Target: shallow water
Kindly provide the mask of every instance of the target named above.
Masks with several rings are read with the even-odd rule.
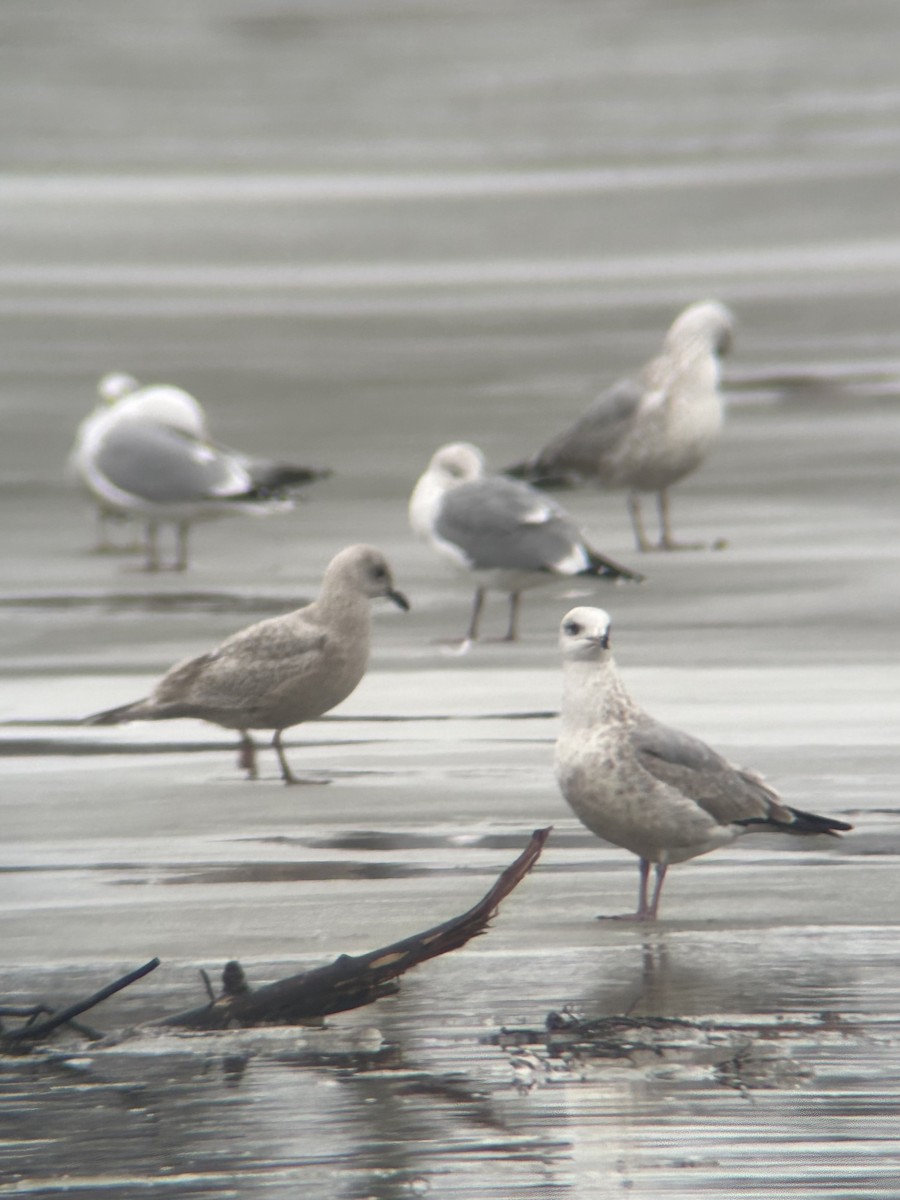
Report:
[[[894,1197],[897,1193],[898,881],[897,457],[900,422],[897,15],[893,2],[530,6],[434,0],[246,5],[174,0],[143,8],[90,0],[78,12],[56,1],[4,5],[0,298],[7,338],[0,366],[0,546],[6,568],[0,588],[0,952],[3,1002],[64,1004],[158,954],[162,967],[88,1016],[101,1030],[119,1030],[200,1001],[199,972],[238,957],[255,983],[391,941],[467,909],[542,824],[555,828],[537,869],[505,903],[488,936],[409,975],[398,995],[314,1029],[183,1036],[147,1034],[0,1063],[0,1196],[80,1195],[409,1197],[699,1196]],[[605,383],[649,356],[679,306],[710,294],[734,306],[740,320],[722,445],[674,497],[677,528],[685,537],[728,538],[727,550],[646,559],[646,584],[591,593],[614,614],[618,661],[645,705],[765,773],[791,804],[852,820],[854,833],[824,845],[757,838],[672,870],[658,930],[593,921],[634,903],[634,860],[588,836],[557,796],[550,765],[560,684],[554,631],[571,598],[554,588],[525,597],[521,645],[484,644],[460,658],[435,643],[464,629],[470,597],[408,535],[404,505],[412,482],[441,441],[476,440],[498,466],[522,457]],[[91,513],[63,481],[64,458],[100,373],[115,368],[184,385],[200,396],[223,443],[335,468],[292,516],[198,527],[190,575],[147,577],[122,559],[90,555]],[[96,730],[76,723],[87,713],[140,696],[167,666],[251,621],[309,598],[335,549],[361,539],[383,546],[414,606],[411,615],[377,607],[371,673],[336,713],[286,739],[295,768],[333,782],[285,790],[266,751],[258,785],[241,780],[231,734],[191,721]],[[636,1032],[621,1055],[549,1038],[545,1018],[568,1009],[585,1017],[685,1018],[699,1025]],[[610,556],[635,562],[621,497],[569,492],[562,499]],[[499,633],[506,615],[495,598],[485,620]]]

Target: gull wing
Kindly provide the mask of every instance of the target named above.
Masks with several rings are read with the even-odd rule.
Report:
[[[100,490],[104,480],[120,491],[151,503],[168,504],[241,497],[253,491],[253,482],[249,474],[235,458],[184,432],[149,421],[130,420],[119,422],[105,434],[95,454],[93,465]]]
[[[622,379],[606,391],[569,427],[544,446],[531,461],[530,468],[532,476],[538,478],[543,474],[564,473],[587,476],[595,475],[606,458],[614,454],[631,432],[634,420],[645,398],[646,389],[641,378]]]
[[[575,522],[552,501],[528,485],[500,477],[491,477],[459,485],[448,491],[443,498],[435,524],[435,535],[439,540],[456,548],[468,566],[474,569],[501,569],[531,571],[551,570],[580,552],[581,539]],[[588,566],[588,557],[581,550],[582,566]]]
[[[644,718],[630,732],[631,747],[640,766],[655,778],[694,802],[718,822],[724,824],[772,820],[773,824],[792,823],[793,817],[774,791],[753,773],[735,767],[700,740],[649,718]]]
[[[299,678],[313,676],[322,662],[328,643],[328,636],[324,630],[312,625],[305,629],[292,622],[288,624],[283,617],[274,617],[236,633],[211,652],[177,664],[162,679],[153,694],[154,707],[166,709],[166,715],[204,715],[196,709],[215,710],[222,714],[240,710],[249,713],[257,701],[268,701],[284,687],[295,686]]]

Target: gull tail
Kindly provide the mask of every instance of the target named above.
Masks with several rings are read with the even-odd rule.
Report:
[[[645,577],[641,574],[629,569],[591,548],[587,548],[589,556],[589,566],[577,573],[581,576],[600,578],[616,581],[625,581],[637,583],[643,582]]]
[[[145,707],[147,701],[142,700],[100,712],[83,719],[83,723],[87,725],[113,725],[140,719],[146,719],[147,715]]]

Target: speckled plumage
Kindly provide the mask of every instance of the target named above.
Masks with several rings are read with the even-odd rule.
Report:
[[[556,775],[561,791],[578,818],[595,834],[634,853],[641,861],[641,890],[636,917],[655,917],[667,866],[706,853],[756,829],[795,834],[831,833],[851,828],[846,823],[789,808],[757,774],[735,767],[700,740],[654,720],[633,701],[619,675],[609,648],[609,616],[602,610],[582,607],[571,610],[561,622],[560,641],[564,665],[562,721],[555,754]],[[657,866],[657,884],[653,900],[648,902],[646,884],[651,862]]]

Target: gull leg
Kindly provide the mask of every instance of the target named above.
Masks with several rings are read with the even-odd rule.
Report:
[[[521,597],[521,592],[512,592],[509,598],[510,603],[509,608],[509,621],[507,633],[502,640],[509,642],[513,642],[518,640],[518,621]]]
[[[628,493],[627,502],[628,510],[638,548],[642,552],[649,552],[655,548],[648,540],[643,522],[640,505],[640,497],[637,491],[632,490]]]
[[[256,747],[254,742],[247,730],[241,730],[241,739],[239,747],[238,767],[247,771],[247,780],[258,780],[258,774]]]
[[[458,641],[451,639],[437,639],[447,645],[444,653],[461,656],[467,654],[477,638],[481,614],[486,594],[485,589],[478,587],[475,592],[472,609],[468,628],[462,639]]]
[[[637,909],[634,913],[618,914],[610,916],[602,915],[597,919],[604,920],[629,921],[642,921],[655,919],[664,877],[667,869],[666,864],[656,864],[656,884],[651,902],[648,897],[648,886],[651,863],[648,859],[640,858],[639,863],[639,896]]]
[[[177,554],[173,569],[177,571],[183,571],[187,569],[188,563],[188,543],[190,526],[188,521],[181,521],[177,523]]]
[[[659,518],[660,535],[659,548],[666,550],[691,550],[706,549],[704,543],[683,543],[676,540],[672,534],[669,497],[667,489],[661,489],[658,493],[657,498]]]
[[[636,919],[642,919],[648,911],[648,885],[650,869],[650,862],[642,857],[639,862],[640,881],[639,886],[639,897],[638,906],[635,915]]]
[[[467,653],[477,638],[481,614],[486,594],[485,589],[478,587],[475,592],[469,626],[457,649],[453,653],[463,655]]]
[[[272,741],[272,746],[276,752],[282,772],[282,777],[286,785],[293,785],[319,783],[324,784],[331,781],[324,779],[304,779],[296,777],[293,773],[287,760],[281,740],[281,730],[275,730]]]
[[[661,894],[668,867],[667,863],[660,862],[655,865],[655,884],[652,899],[648,910],[645,914],[647,919],[656,920]],[[645,879],[645,894],[646,892],[646,877]],[[649,862],[647,866],[649,870]]]
[[[158,537],[158,523],[154,521],[148,521],[145,526],[145,544],[146,554],[144,570],[148,572],[154,572],[159,570]]]
[[[464,641],[471,642],[477,640],[480,618],[486,594],[485,589],[478,587],[475,592],[472,611],[469,626]]]
[[[276,752],[282,772],[282,778],[286,784],[296,784],[299,782],[292,772],[284,751],[281,740],[281,730],[275,730],[272,741],[272,745]]]

